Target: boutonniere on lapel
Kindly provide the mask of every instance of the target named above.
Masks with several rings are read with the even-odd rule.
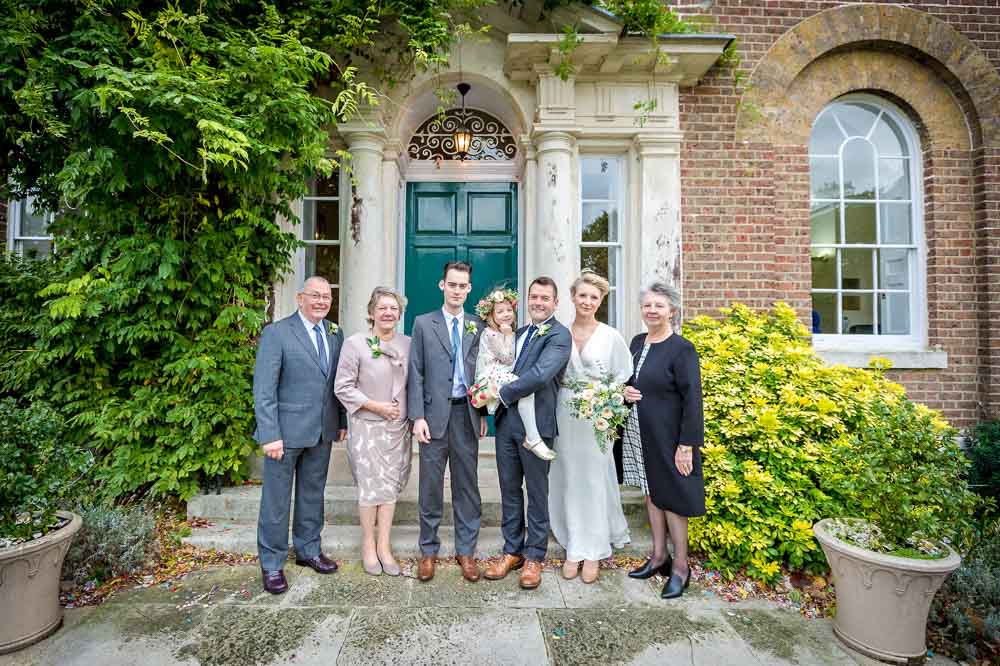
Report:
[[[539,324],[536,335],[540,337],[547,334],[551,328],[551,324]]]
[[[478,329],[475,323],[469,321],[465,323],[465,331],[467,334],[474,335],[478,333]]]
[[[329,335],[334,336],[339,332],[339,326],[335,323],[330,322],[328,326],[328,331]]]
[[[373,358],[378,358],[384,354],[384,353],[380,346],[380,340],[376,335],[370,338],[366,338],[367,345],[371,351]]]

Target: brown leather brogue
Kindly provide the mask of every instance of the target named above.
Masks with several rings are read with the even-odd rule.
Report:
[[[429,581],[434,577],[437,558],[434,556],[426,556],[421,558],[418,568],[417,579],[423,582]]]
[[[487,580],[499,580],[505,578],[510,571],[518,569],[524,565],[525,559],[520,555],[505,554],[499,561],[495,562],[488,567],[484,575]]]
[[[540,561],[530,560],[526,560],[520,575],[520,587],[523,589],[535,589],[541,584],[542,564]]]
[[[480,578],[480,571],[476,561],[473,556],[464,556],[458,555],[456,559],[461,569],[464,579],[470,582],[477,582]]]

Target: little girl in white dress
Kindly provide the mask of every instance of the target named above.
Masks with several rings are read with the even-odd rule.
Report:
[[[476,382],[470,391],[471,401],[476,408],[486,405],[489,413],[494,414],[499,403],[499,392],[502,387],[518,378],[514,373],[516,339],[513,330],[518,294],[512,290],[494,290],[476,305],[476,311],[487,324],[480,339]],[[535,415],[533,394],[519,399],[516,406],[527,435],[523,446],[543,460],[552,460],[557,456],[543,441],[538,432]]]

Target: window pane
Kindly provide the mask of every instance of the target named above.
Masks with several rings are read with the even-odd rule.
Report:
[[[872,257],[873,249],[842,249],[841,254],[841,289],[874,289],[873,278]]]
[[[303,240],[339,240],[339,201],[316,201],[307,199],[303,203]]]
[[[844,147],[843,154],[844,194],[845,198],[860,199],[875,199],[875,156],[874,147],[866,140],[856,139],[848,142]]]
[[[879,198],[884,199],[910,199],[909,160],[905,159],[879,159]]]
[[[812,279],[812,287],[818,289],[836,289],[836,249],[832,248],[812,248],[811,253]]]
[[[904,156],[909,154],[903,134],[896,122],[886,114],[883,114],[879,120],[871,137],[881,156]]]
[[[583,158],[582,163],[582,198],[586,200],[593,199],[604,200],[617,199],[617,180],[618,174],[617,161],[599,158]]]
[[[582,242],[618,242],[618,217],[615,204],[593,203],[583,204],[583,217]]]
[[[339,196],[339,174],[335,172],[329,177],[318,177],[309,182],[309,192],[310,196],[328,197],[335,197]]]
[[[305,276],[317,275],[325,278],[332,284],[339,284],[340,252],[340,246],[328,246],[306,245],[305,250]]]
[[[617,267],[617,248],[599,247],[581,247],[581,270],[590,270],[597,273],[609,280],[612,285],[616,285]]]
[[[814,293],[812,296],[812,333],[837,334],[836,305],[837,295],[832,293]]]
[[[837,155],[841,144],[845,138],[833,117],[832,113],[823,113],[816,122],[811,132],[809,154],[816,154]]]
[[[853,243],[876,244],[876,208],[875,204],[846,203],[845,208],[845,235],[847,243]]]
[[[879,313],[880,333],[888,335],[910,335],[910,293],[893,293],[891,294],[880,294],[880,308]]]
[[[874,294],[868,293],[864,294],[842,294],[843,333],[857,335],[869,335],[874,334],[874,319],[873,314]]]
[[[881,242],[885,244],[911,244],[912,240],[910,212],[911,208],[909,204],[887,204],[880,204],[881,210]]]
[[[617,322],[613,320],[613,313],[617,312],[617,291],[613,288],[602,302],[595,314],[597,320],[612,326],[616,326]]]
[[[873,125],[878,114],[878,109],[868,104],[853,102],[835,106],[835,112],[842,126],[849,137],[859,136],[863,137],[867,136]]]
[[[838,159],[834,157],[824,158],[814,158],[810,159],[810,176],[812,197],[819,199],[840,199],[840,189],[838,169]]]
[[[909,258],[911,250],[903,249],[879,249],[879,289],[909,289]]]
[[[27,258],[42,259],[49,257],[51,253],[52,242],[45,240],[23,240],[16,242],[15,248],[18,253]]]
[[[30,197],[21,203],[21,210],[20,227],[17,235],[21,237],[45,237],[49,235],[47,228],[48,226],[48,216],[45,212],[40,210],[36,211],[34,207],[34,200]]]
[[[818,203],[812,205],[811,216],[811,243],[816,244],[834,244],[840,242],[840,206],[836,203]]]

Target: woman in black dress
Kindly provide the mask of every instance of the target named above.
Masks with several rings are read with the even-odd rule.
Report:
[[[705,497],[700,450],[704,437],[702,395],[698,355],[692,343],[674,332],[675,318],[679,312],[680,296],[676,289],[658,281],[645,289],[641,296],[642,315],[648,332],[637,336],[631,342],[635,371],[625,392],[625,399],[634,406],[626,424],[622,451],[624,483],[643,488],[654,541],[653,553],[642,566],[630,572],[629,577],[644,579],[658,573],[669,578],[660,595],[666,599],[680,597],[690,582],[690,568],[687,560],[688,518],[705,515]],[[666,545],[668,530],[674,553],[672,561]]]

